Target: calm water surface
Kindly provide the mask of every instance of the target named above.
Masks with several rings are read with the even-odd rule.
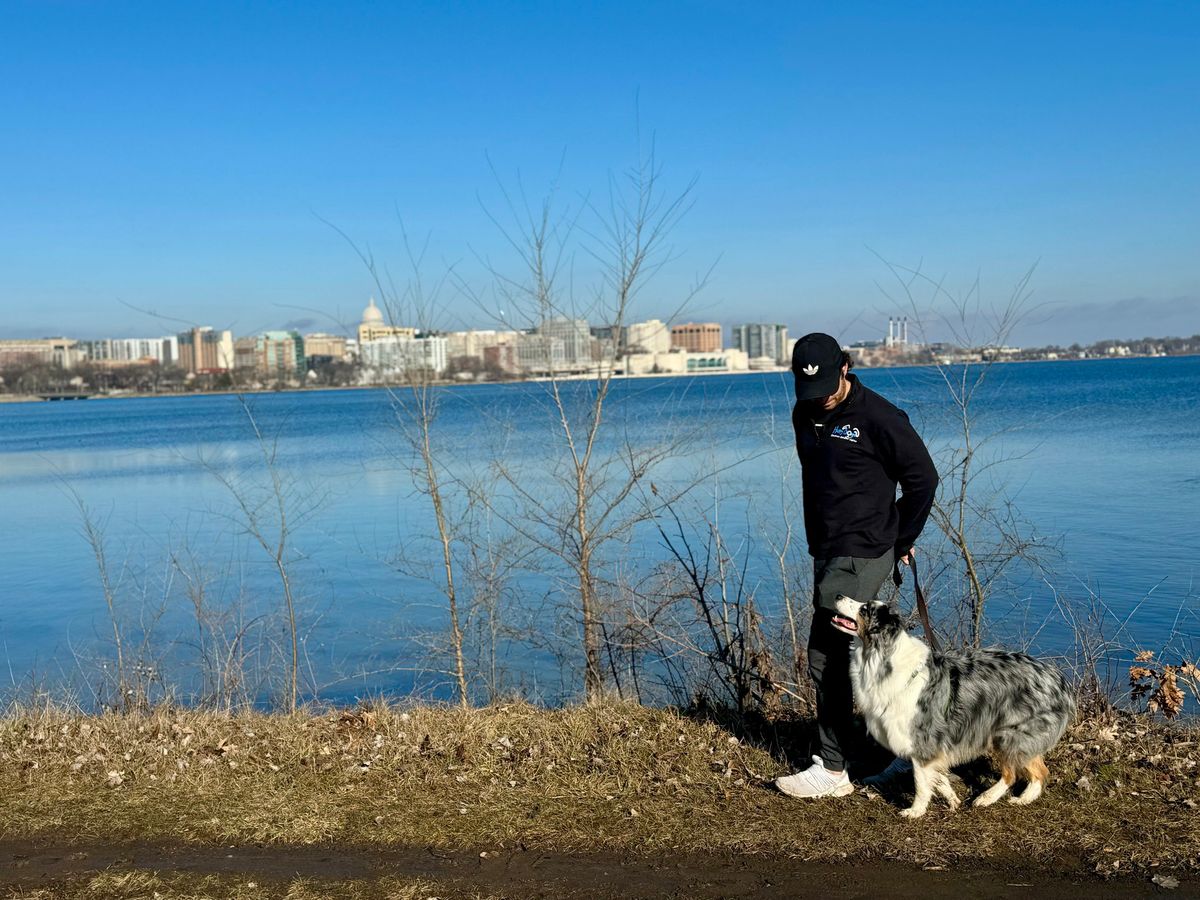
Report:
[[[159,633],[176,634],[186,611],[167,561],[172,552],[203,561],[212,574],[213,596],[271,596],[274,583],[261,551],[247,542],[229,494],[212,473],[261,485],[263,458],[236,396],[199,396],[0,406],[0,678],[68,675],[108,629],[94,558],[81,535],[77,494],[103,524],[107,552],[126,604],[166,610]],[[982,476],[980,491],[1001,485],[1042,534],[1062,539],[1052,575],[1018,578],[995,633],[1050,617],[1055,590],[1080,595],[1087,588],[1098,592],[1118,615],[1130,614],[1131,637],[1153,647],[1171,631],[1195,632],[1200,591],[1200,358],[1012,364],[994,367],[978,401],[977,433],[995,435],[984,456],[1008,460]],[[430,525],[426,501],[414,493],[387,393],[378,389],[259,395],[249,400],[260,429],[273,440],[279,466],[302,497],[321,501],[296,532],[309,658],[317,682],[413,653],[402,637],[439,619],[428,585],[391,565],[398,547],[424,551]],[[765,374],[620,381],[614,388],[613,414],[624,440],[649,443],[671,428],[693,434],[688,454],[657,474],[682,479],[701,462],[721,465],[724,527],[749,533],[780,513],[780,480],[792,465],[789,377]],[[497,455],[536,482],[547,452],[545,387],[530,385],[460,386],[444,391],[437,431],[443,456],[457,473],[481,472]],[[862,381],[905,408],[935,451],[954,437],[953,410],[937,372],[912,368],[863,371]],[[323,695],[348,698],[368,690],[406,690],[413,676],[395,673],[330,686]],[[1044,649],[1067,641],[1060,624],[1051,624],[1038,639]],[[540,600],[550,584],[545,573],[529,581],[530,597]],[[535,673],[542,663],[532,656],[506,663]],[[751,563],[769,575],[769,562],[751,551]]]

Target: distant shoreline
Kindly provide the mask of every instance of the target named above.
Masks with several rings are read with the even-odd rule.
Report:
[[[401,390],[411,387],[407,384],[375,385],[319,385],[299,387],[226,389],[152,393],[136,392],[110,394],[96,393],[88,396],[86,400],[102,400],[177,398],[212,396],[282,394],[296,394],[316,392],[372,390]],[[790,369],[785,366],[741,371],[710,371],[625,374],[613,376],[615,380],[721,376],[740,376],[789,373]],[[1139,355],[1100,357],[1015,360],[1007,359],[995,360],[988,364],[1015,365],[1037,363],[1074,363],[1193,358],[1200,354],[1190,353],[1158,356]],[[465,387],[485,385],[491,386],[544,383],[551,380],[548,376],[500,381],[460,381],[448,380],[432,382],[432,387]],[[903,363],[892,365],[855,365],[858,371],[879,371],[901,368],[933,368],[935,363]],[[0,393],[0,404],[55,402],[44,400],[38,395]],[[583,381],[593,379],[592,375],[573,375],[560,377],[559,381]],[[980,365],[980,361],[971,361],[975,365]]]

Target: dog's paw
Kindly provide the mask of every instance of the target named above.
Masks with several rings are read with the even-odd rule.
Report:
[[[1019,795],[1008,797],[1009,801],[1017,805],[1027,805],[1038,799],[1042,793],[1042,784],[1035,781],[1027,786],[1025,790]]]
[[[916,819],[920,818],[924,815],[926,810],[922,808],[910,807],[900,811],[899,816],[909,819]]]
[[[947,798],[947,804],[950,811],[953,812],[959,809],[961,805],[961,801],[956,795],[953,799]]]
[[[977,808],[987,807],[994,804],[998,798],[994,796],[989,796],[986,792],[977,797],[972,801],[972,805]]]

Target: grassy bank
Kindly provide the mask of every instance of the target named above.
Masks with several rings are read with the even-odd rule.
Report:
[[[802,803],[776,794],[766,783],[802,759],[810,723],[764,724],[751,736],[668,711],[628,706],[589,707],[550,711],[515,705],[467,711],[431,707],[288,716],[248,714],[231,717],[166,708],[146,715],[77,716],[53,710],[19,711],[0,721],[0,830],[6,840],[215,845],[426,847],[498,853],[516,848],[566,852],[783,854],[814,862],[893,860],[932,866],[972,863],[1010,863],[1101,874],[1173,872],[1185,878],[1200,867],[1200,732],[1126,716],[1079,724],[1049,758],[1052,780],[1044,798],[1031,807],[966,808],[953,814],[939,805],[916,824],[897,817],[902,795],[881,797],[861,792],[832,802]],[[963,771],[959,794],[975,793],[993,777],[986,765]]]

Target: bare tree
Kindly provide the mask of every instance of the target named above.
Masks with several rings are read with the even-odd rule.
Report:
[[[97,572],[113,635],[113,644],[116,657],[117,681],[116,687],[121,707],[129,702],[130,683],[126,669],[123,631],[117,607],[117,597],[120,579],[114,579],[110,568],[104,531],[105,522],[98,520],[76,489],[63,479],[62,484],[80,514],[80,530],[95,560]]]
[[[710,477],[711,493],[692,492],[665,502],[654,502],[653,531],[666,555],[640,583],[627,610],[631,621],[626,626],[630,672],[641,655],[642,680],[663,684],[675,703],[717,703],[741,714],[776,707],[786,698],[806,702],[803,685],[779,665],[758,597],[763,590],[774,599],[774,579],[764,577],[759,565],[771,559],[757,552],[755,531],[749,517],[739,525],[723,523],[722,510],[737,509],[747,497],[725,496],[719,472]]]
[[[678,194],[663,193],[660,167],[650,151],[623,178],[610,180],[607,201],[601,209],[585,200],[578,209],[558,214],[550,197],[534,208],[502,187],[507,219],[491,216],[520,261],[520,272],[512,276],[492,267],[499,301],[526,321],[525,348],[544,373],[542,407],[549,416],[548,460],[539,460],[536,474],[498,460],[495,473],[516,504],[500,514],[569,572],[573,606],[577,614],[585,696],[591,702],[604,696],[612,667],[605,664],[605,590],[601,562],[606,547],[652,516],[651,510],[636,502],[635,489],[658,465],[679,452],[678,436],[653,442],[621,440],[621,417],[610,410],[611,394],[619,366],[617,339],[644,284],[672,258],[667,235],[689,208],[691,184]],[[568,340],[580,340],[583,321],[603,322],[614,338],[599,344],[593,359],[581,367],[578,358],[556,361],[555,330],[564,329]],[[577,292],[572,279],[578,249],[597,273],[592,287]],[[571,368],[584,371],[583,378],[567,378]],[[681,306],[699,289],[691,288]]]
[[[264,647],[261,632],[265,617],[257,615],[247,618],[245,598],[241,594],[240,585],[234,584],[237,593],[232,601],[223,597],[230,587],[232,573],[227,569],[214,571],[211,562],[199,557],[185,539],[180,545],[168,548],[169,566],[177,577],[184,598],[191,610],[195,630],[194,637],[180,635],[181,642],[194,648],[199,669],[199,691],[196,698],[197,705],[227,712],[251,703],[258,689],[257,683],[264,673],[252,665]]]
[[[459,536],[462,554],[460,567],[471,590],[471,600],[463,629],[474,634],[474,640],[470,642],[475,654],[474,672],[489,702],[495,702],[512,688],[504,660],[510,648],[529,645],[531,630],[515,615],[522,605],[518,579],[535,567],[530,543],[519,533],[498,520],[486,498],[492,495],[486,479],[476,477],[469,485],[461,485],[472,499]]]
[[[293,713],[298,705],[301,660],[296,588],[293,571],[299,555],[293,541],[297,528],[319,508],[324,498],[320,491],[301,485],[285,471],[279,459],[278,436],[267,436],[260,427],[251,405],[244,396],[238,394],[238,402],[253,435],[255,445],[266,473],[267,484],[261,484],[248,477],[240,477],[211,460],[201,458],[200,463],[228,492],[237,509],[236,521],[268,558],[279,584],[283,611],[286,617],[286,637],[289,647],[285,694],[287,709]]]
[[[451,675],[458,704],[467,707],[470,701],[469,681],[466,666],[463,619],[456,549],[460,526],[451,509],[451,493],[465,494],[449,472],[437,443],[437,423],[444,387],[440,382],[441,374],[431,362],[425,345],[407,346],[408,339],[396,337],[395,346],[398,360],[403,360],[402,378],[406,386],[386,388],[395,424],[411,456],[404,459],[417,490],[428,499],[433,516],[440,561],[440,576],[433,578],[445,600],[450,635]],[[453,273],[449,268],[433,284],[426,281],[424,256],[429,242],[417,251],[400,222],[408,279],[400,287],[377,262],[369,249],[361,247],[337,226],[330,226],[347,241],[372,278],[390,324],[410,323],[426,339],[435,334],[435,321],[441,306],[441,295]],[[415,564],[403,547],[397,558],[406,570]]]
[[[86,680],[91,678],[93,665],[102,673],[100,688],[90,691],[95,703],[126,711],[145,709],[171,689],[163,669],[163,650],[158,639],[158,629],[167,609],[173,581],[169,569],[161,579],[153,575],[153,565],[130,563],[128,555],[116,566],[111,562],[107,530],[110,518],[98,516],[75,487],[60,475],[59,483],[79,513],[80,531],[93,557],[112,636],[112,657],[105,651],[95,655],[85,649],[71,648],[79,673]],[[110,688],[114,693],[116,700],[107,699]]]
[[[1019,457],[990,450],[1010,429],[988,429],[980,426],[986,411],[985,389],[1016,327],[1031,313],[1033,267],[1024,273],[1003,301],[994,307],[985,302],[978,278],[964,292],[956,293],[918,268],[907,268],[886,262],[897,289],[890,297],[913,316],[917,330],[950,401],[953,437],[938,453],[940,484],[931,517],[952,549],[952,559],[941,570],[960,573],[966,588],[963,621],[959,622],[961,642],[979,647],[985,632],[985,612],[991,592],[1015,560],[1029,560],[1050,546],[1020,515],[1002,488],[985,486],[982,475]],[[939,346],[932,342],[932,333],[940,329],[948,338]]]

